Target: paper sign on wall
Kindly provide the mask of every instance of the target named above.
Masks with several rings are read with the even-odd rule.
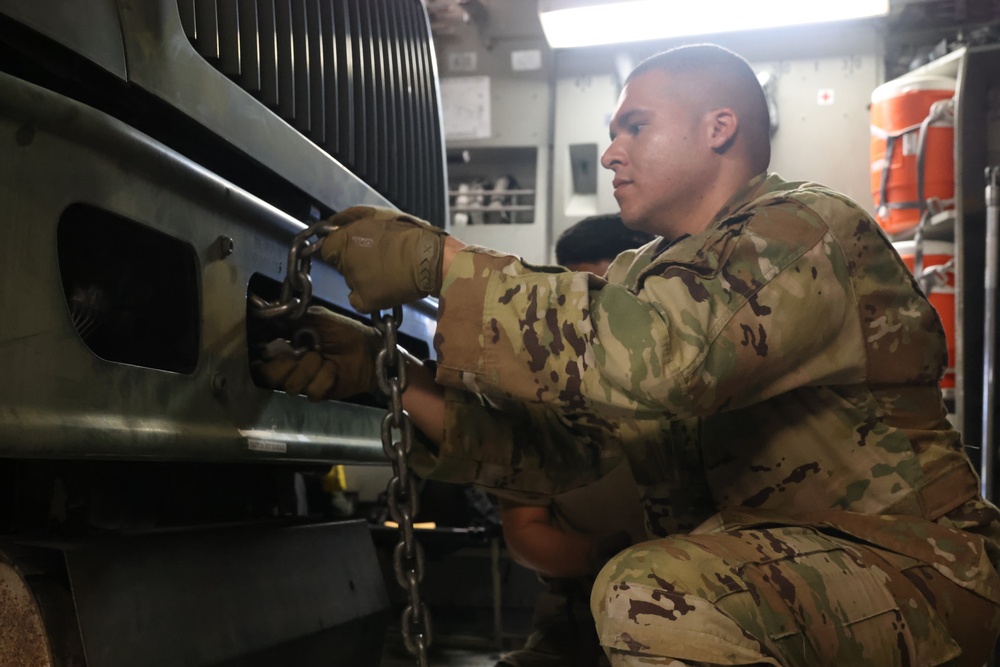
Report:
[[[540,49],[530,49],[528,50],[516,50],[511,52],[511,66],[513,71],[530,71],[542,69],[542,57]]]
[[[443,125],[446,139],[476,139],[491,137],[491,119],[490,78],[483,75],[475,77],[448,77],[440,79],[440,84],[443,112]]]
[[[452,52],[447,55],[448,70],[452,72],[476,72],[478,65],[477,60],[477,53],[474,51],[469,51],[465,52]]]

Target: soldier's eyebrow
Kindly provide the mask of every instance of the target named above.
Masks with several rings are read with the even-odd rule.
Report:
[[[617,133],[616,128],[626,127],[636,115],[644,112],[644,109],[635,108],[625,111],[620,115],[612,118],[609,128],[610,139],[613,141]]]

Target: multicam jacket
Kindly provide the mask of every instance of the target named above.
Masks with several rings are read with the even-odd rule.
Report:
[[[532,267],[514,257],[471,246],[457,255],[444,279],[436,341],[439,382],[449,388],[445,438],[440,448],[417,452],[420,472],[443,479],[478,483],[497,493],[523,499],[583,485],[627,458],[642,492],[651,537],[783,516],[787,522],[823,525],[936,564],[964,585],[985,588],[984,572],[1000,552],[998,511],[978,495],[978,481],[957,432],[948,423],[939,385],[947,355],[941,322],[885,236],[869,215],[848,198],[814,183],[788,183],[773,175],[759,175],[730,200],[705,231],[668,242],[662,239],[617,257],[604,279],[555,267]],[[890,536],[884,525],[902,517],[908,537]],[[962,541],[958,562],[950,545]],[[984,535],[984,543],[955,528]]]

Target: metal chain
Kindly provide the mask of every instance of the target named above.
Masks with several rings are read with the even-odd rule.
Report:
[[[387,495],[389,514],[399,527],[400,539],[393,552],[393,567],[398,584],[409,594],[409,600],[401,615],[401,631],[404,645],[420,667],[427,667],[427,653],[432,641],[431,619],[429,610],[421,598],[419,585],[424,575],[424,552],[421,544],[415,539],[413,521],[419,510],[419,495],[416,478],[409,469],[408,456],[412,449],[413,425],[403,408],[402,395],[407,385],[406,363],[397,346],[397,332],[402,320],[402,309],[398,307],[373,322],[383,336],[384,347],[376,356],[376,376],[379,388],[389,399],[388,411],[382,422],[381,433],[383,449],[392,462],[393,476],[387,487]],[[399,440],[394,437],[394,432],[399,434]]]
[[[256,316],[263,318],[271,318],[283,316],[298,320],[306,311],[312,298],[312,283],[310,273],[312,256],[321,248],[323,239],[332,231],[332,227],[324,220],[311,225],[294,237],[290,246],[287,262],[287,270],[279,299],[275,302],[269,302],[256,295],[251,294],[250,298],[255,307],[254,312]]]
[[[419,495],[416,478],[409,469],[408,456],[412,449],[413,426],[402,405],[402,395],[407,385],[405,360],[397,345],[397,333],[402,320],[402,308],[398,307],[373,319],[374,326],[383,335],[384,347],[376,356],[376,376],[379,388],[389,399],[388,410],[380,425],[383,450],[392,463],[393,475],[387,487],[388,512],[399,528],[400,539],[393,552],[393,568],[398,583],[409,594],[409,600],[401,615],[401,632],[404,645],[420,667],[428,667],[427,652],[432,642],[431,613],[422,600],[419,587],[424,575],[424,550],[415,538],[413,521],[419,510]],[[333,230],[325,221],[319,221],[293,237],[289,252],[286,274],[279,301],[269,302],[256,295],[251,295],[255,315],[262,318],[286,317],[297,320],[304,314],[312,297],[311,258],[320,249],[323,239]]]

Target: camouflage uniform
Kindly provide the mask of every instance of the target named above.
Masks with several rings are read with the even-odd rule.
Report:
[[[440,448],[419,452],[421,471],[439,478],[481,484],[495,493],[521,499],[550,494],[587,483],[626,458],[642,491],[651,541],[627,549],[605,566],[593,590],[592,605],[602,643],[616,664],[670,664],[670,658],[698,664],[848,665],[945,664],[961,653],[981,661],[1000,628],[1000,581],[992,564],[1000,553],[1000,514],[978,494],[978,480],[956,431],[949,425],[938,385],[947,357],[940,321],[877,224],[851,200],[822,186],[760,175],[734,196],[705,231],[669,242],[660,240],[617,258],[604,279],[551,267],[531,267],[513,257],[473,247],[459,253],[445,276],[436,342],[439,382],[449,387],[445,439]]]

